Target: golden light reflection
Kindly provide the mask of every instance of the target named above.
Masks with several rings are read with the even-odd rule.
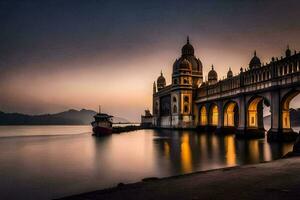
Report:
[[[252,162],[259,162],[259,141],[257,140],[250,140],[249,143],[249,157],[251,161]]]
[[[270,146],[268,145],[264,145],[264,159],[265,161],[269,161],[272,160],[272,156]]]
[[[192,168],[192,164],[191,151],[189,141],[189,135],[188,133],[184,133],[182,137],[181,146],[181,160],[183,172],[191,172]]]
[[[226,159],[227,165],[236,165],[236,158],[235,145],[233,136],[227,136],[225,137],[226,145]]]
[[[166,142],[164,142],[164,151],[166,158],[170,159],[168,158],[170,158],[170,147],[168,143]]]

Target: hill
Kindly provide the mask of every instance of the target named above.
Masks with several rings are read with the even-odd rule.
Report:
[[[33,115],[29,115],[18,113],[5,113],[0,111],[0,125],[86,125],[90,124],[93,120],[93,116],[97,113],[96,112],[92,110],[88,110],[84,109],[80,110],[70,109],[70,110],[58,113],[53,114]],[[120,117],[113,117],[113,122],[116,123],[126,123],[129,121],[125,119]]]

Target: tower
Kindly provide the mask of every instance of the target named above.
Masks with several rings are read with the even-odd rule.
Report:
[[[153,87],[153,94],[157,93],[156,92],[156,84],[154,80]]]

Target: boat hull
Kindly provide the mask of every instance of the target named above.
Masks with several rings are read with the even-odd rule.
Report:
[[[93,134],[96,136],[104,136],[112,134],[112,128],[108,127],[103,127],[97,126],[93,128]]]

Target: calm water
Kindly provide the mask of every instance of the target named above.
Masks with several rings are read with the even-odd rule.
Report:
[[[147,177],[161,177],[230,166],[269,161],[280,157],[292,149],[292,144],[267,143],[264,139],[256,140],[237,140],[233,135],[219,136],[212,134],[198,133],[190,131],[165,131],[143,130],[100,138],[91,137],[89,126],[4,126],[0,127],[0,199],[51,199],[113,186],[120,182],[135,182]]]

